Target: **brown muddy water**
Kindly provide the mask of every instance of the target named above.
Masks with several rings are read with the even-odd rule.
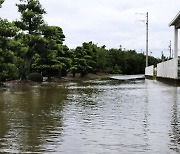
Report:
[[[63,84],[45,84],[28,87],[10,88],[0,89],[0,153],[36,153],[88,154],[172,154],[180,153],[180,87],[171,86],[160,82],[149,80],[138,80],[126,82],[121,82],[117,80],[93,80],[81,82],[67,82]]]

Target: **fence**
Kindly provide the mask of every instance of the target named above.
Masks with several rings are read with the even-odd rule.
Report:
[[[154,65],[152,65],[150,66],[145,68],[145,75],[148,76],[153,76],[154,74]]]
[[[170,60],[157,64],[157,77],[168,78],[174,79],[178,79],[178,60],[179,59],[175,58]]]

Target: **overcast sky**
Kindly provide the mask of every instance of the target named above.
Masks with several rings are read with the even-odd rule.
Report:
[[[138,52],[142,52],[145,51],[146,27],[145,21],[146,19],[146,12],[149,12],[149,51],[154,57],[160,57],[162,50],[166,56],[169,56],[168,48],[170,40],[172,40],[172,48],[173,46],[174,31],[173,27],[169,27],[169,24],[172,20],[177,14],[180,10],[180,0],[40,0],[40,2],[45,9],[47,13],[44,17],[45,21],[50,25],[54,25],[59,26],[63,29],[66,39],[65,44],[72,48],[76,47],[84,42],[88,41],[92,41],[100,46],[104,45],[108,48],[118,48],[121,44],[123,48],[130,49],[134,49]],[[4,4],[0,10],[0,17],[9,19],[10,21],[14,20],[19,19],[19,14],[15,5],[20,0],[5,0]]]

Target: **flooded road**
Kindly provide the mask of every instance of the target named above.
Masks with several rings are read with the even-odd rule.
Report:
[[[171,86],[157,81],[147,80],[139,80],[126,82],[122,82],[117,80],[94,80],[82,82],[70,82],[62,84],[46,84],[29,87],[24,87],[13,89],[0,89],[0,153],[37,153],[88,154],[137,154],[141,153],[148,154],[156,153],[161,154],[175,154],[180,152],[180,87]]]

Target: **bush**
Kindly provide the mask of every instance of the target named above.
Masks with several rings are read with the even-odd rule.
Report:
[[[31,73],[30,75],[29,73],[28,80],[30,80],[36,82],[42,82],[43,80],[43,78],[41,74],[39,73]]]
[[[113,72],[113,74],[122,74],[122,71],[121,66],[115,65]]]

